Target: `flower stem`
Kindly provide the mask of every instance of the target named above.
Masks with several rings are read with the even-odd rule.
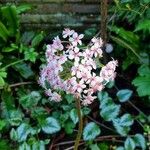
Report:
[[[79,122],[78,133],[75,141],[74,150],[78,150],[78,147],[81,139],[83,127],[83,121],[81,112],[81,108],[80,99],[78,98],[76,99],[76,103],[77,113],[79,118]]]

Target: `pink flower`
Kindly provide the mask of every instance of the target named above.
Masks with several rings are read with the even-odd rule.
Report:
[[[62,100],[61,95],[60,95],[56,92],[55,92],[51,94],[53,95],[50,97],[51,102],[52,101],[59,102]]]
[[[83,98],[82,104],[86,106],[92,103],[96,98],[96,96],[92,96],[91,94],[86,95],[88,96],[83,96],[84,100]]]
[[[60,64],[64,64],[67,60],[67,56],[64,54],[65,55],[61,55],[58,60],[59,65]]]
[[[72,60],[73,59],[75,59],[75,61],[79,61],[79,57],[81,56],[81,52],[79,52],[79,48],[77,47],[75,47],[74,50],[69,51],[69,53],[68,58]]]
[[[95,37],[91,40],[94,45],[96,45],[96,47],[102,47],[103,46],[103,42],[101,38],[97,38]]]
[[[71,45],[77,46],[77,44],[82,45],[82,41],[80,40],[85,36],[82,34],[79,35],[75,32],[72,37],[69,38],[69,41],[73,44]]]
[[[75,31],[73,30],[68,29],[70,28],[65,28],[62,34],[63,34],[63,38],[66,38],[72,35]]]
[[[62,45],[61,41],[58,36],[54,38],[53,42],[52,47],[57,50],[63,50],[64,46]]]
[[[73,87],[75,90],[76,91],[79,93],[81,93],[82,92],[85,87],[86,89],[86,86],[83,80],[80,80],[79,83],[78,83]]]
[[[114,61],[110,61],[107,65],[106,63],[106,66],[102,67],[101,71],[100,72],[100,76],[107,82],[111,81],[109,80],[114,80],[115,76],[116,76],[116,72],[115,71],[116,67],[118,64],[118,62],[113,60]]]
[[[75,74],[77,78],[81,78],[82,77],[80,68],[78,67],[80,66],[73,66],[71,69],[72,72],[71,73],[72,76],[75,76]]]
[[[95,57],[100,56],[98,57],[102,57],[102,53],[103,53],[100,47],[98,46],[100,45],[95,45],[97,44],[93,45],[91,48],[91,51],[94,55]]]
[[[104,87],[103,83],[103,79],[101,77],[97,76],[94,78],[93,79],[90,84],[90,86],[93,90],[93,92],[99,91],[103,91],[102,90]]]
[[[90,49],[86,49],[84,53],[83,51],[83,57],[86,59],[92,58],[93,57],[93,53]]]
[[[43,65],[43,69],[40,72],[39,84],[46,90],[46,95],[48,95],[50,100],[58,102],[62,100],[61,95],[57,92],[61,90],[67,93],[73,94],[73,96],[82,100],[82,105],[88,105],[92,103],[96,98],[93,94],[98,91],[102,90],[107,82],[114,79],[117,73],[115,72],[118,62],[113,60],[107,63],[106,66],[102,67],[100,72],[100,76],[97,76],[97,70],[96,61],[95,57],[102,57],[102,52],[101,48],[103,43],[100,38],[93,38],[90,44],[86,47],[87,49],[80,48],[78,45],[82,45],[82,39],[84,35],[80,33],[80,35],[73,30],[67,28],[62,32],[63,38],[69,37],[69,41],[61,41],[58,36],[54,38],[52,45],[47,45],[46,54],[45,52],[46,58],[46,65]],[[60,74],[66,72],[66,79]],[[69,45],[65,44],[69,42]],[[70,70],[70,72],[67,71]]]

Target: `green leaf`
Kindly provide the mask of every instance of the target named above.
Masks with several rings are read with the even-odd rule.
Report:
[[[32,41],[31,45],[33,46],[31,47],[34,47],[38,46],[43,39],[44,37],[42,31],[40,34],[36,35]]]
[[[146,96],[150,95],[150,69],[148,65],[142,65],[138,70],[139,76],[135,78],[132,82],[133,85],[137,87],[137,91],[140,97],[141,96]]]
[[[22,76],[26,79],[34,75],[34,72],[32,71],[30,66],[25,63],[21,62],[23,63],[19,63],[13,66],[12,67],[22,75],[20,76]]]
[[[18,14],[19,14],[31,9],[31,5],[29,4],[25,4],[17,6],[17,8],[16,9]]]
[[[133,31],[128,31],[123,28],[117,27],[118,26],[114,26],[110,29],[113,31],[123,39],[126,41],[128,41],[128,42],[133,44],[135,47],[135,44],[137,48],[139,46],[137,45],[139,42],[139,36],[132,32]]]
[[[12,146],[8,140],[5,140],[1,139],[0,142],[0,150],[9,150],[13,148],[10,146]]]
[[[146,32],[146,30],[149,31],[150,31],[150,20],[148,19],[143,19],[145,20],[140,20],[134,31],[136,32],[141,30],[145,30]]]
[[[135,148],[135,143],[133,139],[129,137],[128,137],[125,142],[124,144],[125,150],[134,150]]]
[[[74,124],[76,124],[79,120],[78,116],[77,111],[76,109],[72,109],[70,113],[70,117]]]
[[[100,150],[100,149],[97,144],[91,144],[90,147],[91,150]]]
[[[9,34],[9,32],[3,23],[0,21],[0,37],[6,42],[8,38]]]
[[[13,127],[10,132],[10,137],[13,141],[17,141],[18,140],[18,136],[17,133]]]
[[[100,113],[100,115],[105,119],[103,120],[110,121],[114,119],[119,115],[120,109],[120,105],[112,104],[108,105],[107,107],[103,107]]]
[[[150,75],[150,69],[148,65],[142,65],[138,70],[139,75],[141,76],[145,76],[149,77]]]
[[[124,89],[122,90],[121,90],[117,92],[117,96],[120,102],[125,102],[129,100],[132,95],[133,91],[132,91],[128,89]]]
[[[19,24],[17,10],[16,11],[16,6],[14,5],[7,5],[9,6],[5,6],[1,8],[1,10],[3,17],[7,19],[7,25],[9,26],[9,30],[11,34],[11,35],[15,36],[18,31]]]
[[[4,120],[0,120],[0,131],[2,131],[2,129],[6,126],[7,122]]]
[[[142,96],[146,96],[150,95],[150,76],[146,77],[147,76],[143,77],[136,77],[132,82],[133,85],[137,87],[137,89],[138,95],[142,97]]]
[[[121,3],[125,3],[132,2],[132,0],[121,0]]]
[[[61,128],[58,122],[55,118],[51,117],[49,117],[45,119],[42,123],[42,129],[45,133],[50,134],[56,133],[56,132],[60,131]]]
[[[0,69],[0,87],[3,87],[5,84],[4,78],[8,77],[7,76],[7,72],[3,69]]]
[[[35,62],[37,58],[38,54],[37,51],[36,53],[34,48],[30,48],[24,52],[25,56],[25,60],[30,60],[31,62]]]
[[[33,91],[29,94],[23,95],[21,95],[21,98],[19,100],[20,104],[25,108],[32,108],[36,106],[41,98],[41,96],[39,92],[37,91]]]
[[[142,150],[144,150],[146,149],[146,142],[144,136],[141,134],[136,134],[133,139],[137,147],[138,146],[142,148]]]
[[[117,37],[111,36],[112,40],[114,41],[119,45],[127,49],[131,50],[131,53],[132,51],[134,55],[140,60],[141,60],[141,58],[137,52],[137,48],[135,47],[131,44],[130,44],[123,40]]]
[[[103,143],[98,143],[98,148],[99,146],[100,150],[109,150],[110,149],[108,143],[102,142]]]
[[[65,127],[65,132],[68,134],[72,134],[74,130],[75,126],[75,124],[71,121],[67,121],[66,123],[65,121],[64,129]]]
[[[66,101],[67,99],[68,104],[71,104],[74,100],[74,98],[72,94],[66,94],[65,97]]]
[[[4,79],[0,76],[0,88],[4,86],[5,84],[5,83]]]
[[[83,131],[83,139],[86,141],[90,140],[94,140],[96,137],[97,136],[101,133],[101,131],[97,124],[93,123],[95,122],[91,122],[87,124]]]

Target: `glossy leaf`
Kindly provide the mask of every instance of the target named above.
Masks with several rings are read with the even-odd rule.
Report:
[[[146,141],[143,135],[141,134],[136,134],[133,139],[136,145],[137,146],[142,148],[142,150],[145,150],[146,148]]]
[[[128,89],[121,89],[123,90],[119,90],[117,93],[117,96],[120,102],[125,102],[129,100],[132,95],[133,91],[132,91]]]
[[[45,133],[49,134],[53,134],[59,131],[60,131],[61,128],[59,123],[56,119],[52,117],[49,117],[45,119],[42,123],[42,129]]]
[[[70,113],[70,117],[74,124],[76,124],[79,120],[78,116],[77,111],[76,109],[72,109]]]
[[[94,140],[101,132],[100,127],[99,129],[98,125],[93,122],[89,122],[91,123],[88,123],[85,127],[83,131],[83,139],[86,141],[90,140]]]
[[[135,148],[135,143],[133,139],[129,137],[128,137],[125,142],[124,144],[125,150],[134,150]]]

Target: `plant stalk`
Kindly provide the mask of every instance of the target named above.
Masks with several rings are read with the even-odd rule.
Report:
[[[83,126],[83,120],[81,112],[81,107],[80,100],[78,97],[76,100],[76,107],[79,120],[78,134],[77,135],[74,146],[74,150],[78,150],[78,146],[79,146],[82,134]]]

